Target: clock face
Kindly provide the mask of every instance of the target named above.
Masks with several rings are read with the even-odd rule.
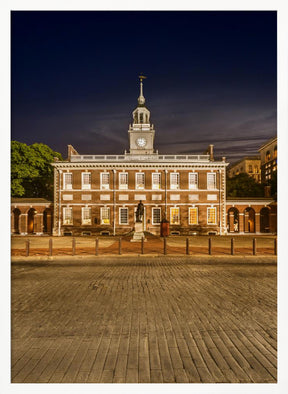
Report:
[[[142,148],[145,147],[145,146],[147,142],[145,138],[143,137],[139,137],[141,138],[137,138],[136,142],[138,146]]]

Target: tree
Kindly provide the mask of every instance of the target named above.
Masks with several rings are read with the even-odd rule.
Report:
[[[231,178],[227,177],[226,186],[227,197],[264,197],[264,185],[258,183],[250,176],[246,173],[241,173]]]
[[[51,148],[44,144],[40,143],[35,143],[29,146],[23,143],[16,141],[11,141],[11,197],[25,197],[30,198],[37,197],[51,199],[53,198],[53,169],[50,163],[54,162],[54,157],[56,157],[60,160],[62,160],[61,154],[52,150]]]

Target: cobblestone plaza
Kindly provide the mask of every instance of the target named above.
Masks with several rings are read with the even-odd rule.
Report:
[[[238,259],[228,257],[222,262],[209,260],[204,257],[196,262],[190,257],[153,257],[114,256],[93,258],[77,258],[35,261],[20,260],[12,262],[12,288],[11,303],[12,325],[12,362],[11,381],[15,383],[174,383],[277,383],[277,277],[275,260],[266,263],[254,257]]]

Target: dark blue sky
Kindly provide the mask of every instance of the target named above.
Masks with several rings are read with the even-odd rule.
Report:
[[[225,156],[232,162],[243,156],[257,154],[258,146],[277,133],[277,12],[234,11],[192,11],[104,12],[100,11],[40,12],[18,11],[11,13],[12,139],[27,143],[42,142],[66,156],[67,145],[72,144],[80,154],[122,153],[129,148],[127,131],[139,93],[138,75],[142,72],[148,77],[144,84],[144,95],[156,130],[155,147],[161,153],[202,153],[209,144],[214,144],[216,156]]]

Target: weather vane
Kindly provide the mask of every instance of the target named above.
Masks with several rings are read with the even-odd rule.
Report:
[[[141,75],[139,75],[140,82],[144,81],[142,80],[148,78],[142,74],[144,73],[141,73]]]

